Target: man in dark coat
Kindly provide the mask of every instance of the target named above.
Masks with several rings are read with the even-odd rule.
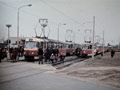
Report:
[[[15,62],[17,60],[18,52],[17,48],[14,48],[13,51],[13,62]]]
[[[10,51],[10,58],[12,61],[13,57],[13,48],[11,46]]]
[[[111,49],[111,57],[112,59],[115,54],[115,50]]]
[[[41,48],[38,49],[39,61],[39,65],[40,63],[43,64],[43,49]]]

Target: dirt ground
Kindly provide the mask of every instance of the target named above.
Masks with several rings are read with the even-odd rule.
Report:
[[[112,59],[110,56],[110,52],[106,53],[105,53],[103,57],[99,56],[97,56],[93,59],[91,58],[81,62],[71,65],[71,66],[58,71],[57,73],[67,75],[74,77],[76,77],[83,80],[93,82],[102,84],[107,85],[109,85],[115,87],[120,88],[120,52],[116,52],[114,57]]]

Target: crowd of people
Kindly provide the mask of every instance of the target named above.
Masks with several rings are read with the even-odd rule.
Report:
[[[17,61],[19,58],[19,57],[24,55],[24,48],[23,47],[17,48],[13,48],[12,46],[9,50],[9,56],[10,58],[9,59],[13,62]],[[3,61],[1,60],[7,57],[8,58],[7,56],[8,52],[8,50],[6,48],[0,47],[0,63]]]
[[[2,58],[3,60],[6,56],[7,57],[6,51],[7,49],[0,46],[0,63],[2,62]]]
[[[56,61],[57,62],[59,55],[58,57],[59,53],[59,49],[57,47],[55,48],[49,48],[51,47],[45,48],[47,49],[43,51],[43,49],[41,46],[38,50],[39,60],[39,64],[43,64],[45,62],[51,62],[53,65]],[[15,62],[20,59],[19,58],[19,57],[24,56],[24,48],[23,47],[15,48],[11,47],[9,50],[9,56],[10,58],[8,59],[12,61],[10,62]],[[0,47],[0,64],[2,60],[2,59],[7,58],[8,50],[4,48]],[[60,56],[60,61],[64,61],[62,56],[61,58]]]
[[[46,49],[43,53],[43,50],[41,46],[38,50],[39,60],[39,65],[40,63],[43,64],[43,62],[51,62],[53,65],[56,61],[57,62],[59,55],[58,57],[59,51],[60,50],[56,47],[57,48],[46,48]],[[44,58],[45,61],[43,61],[43,56]],[[59,59],[62,60],[64,59]]]
[[[10,51],[10,58],[12,61],[13,62],[17,61],[18,60],[20,59],[18,58],[24,55],[24,48],[22,47],[16,48],[12,48],[11,46]]]
[[[48,48],[50,47],[46,48],[47,49],[43,51],[43,49],[41,46],[38,50],[39,60],[39,64],[43,64],[45,62],[51,62],[53,65],[56,61],[57,63],[58,57],[59,59],[60,57],[60,61],[63,62],[64,62],[64,57],[61,56],[59,57],[59,50],[56,46],[56,48]],[[17,48],[10,48],[9,52],[10,60],[13,62],[15,62],[20,59],[19,58],[20,56],[24,56],[24,47],[21,47]],[[4,59],[6,56],[7,58],[7,52],[6,54],[7,50],[8,49],[0,47],[0,64],[3,58]],[[111,49],[111,58],[113,58],[115,54],[115,50],[113,49]],[[44,57],[44,62],[43,60]]]

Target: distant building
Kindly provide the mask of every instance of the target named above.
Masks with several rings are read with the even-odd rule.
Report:
[[[2,40],[0,40],[0,43],[4,43],[4,41]]]
[[[17,37],[10,37],[10,42],[11,40],[10,47],[17,46]],[[19,40],[19,44],[20,46],[24,46],[25,44],[25,39],[29,37],[20,37]]]

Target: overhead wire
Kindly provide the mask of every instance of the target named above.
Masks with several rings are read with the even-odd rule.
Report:
[[[83,24],[80,23],[72,18],[65,14],[61,11],[47,3],[45,0],[38,0],[40,1],[48,6],[58,12],[62,15],[66,17],[70,20],[71,20],[77,24],[79,24],[84,27]],[[5,3],[1,2],[0,4],[2,5],[4,5],[10,8],[16,9],[18,7],[15,7],[11,5],[9,5]],[[37,18],[41,18],[39,16],[35,15],[32,14],[32,13],[24,11],[25,10],[20,10],[23,12],[28,14]],[[56,22],[51,22],[54,23]],[[1,4],[1,3],[2,3],[3,4]]]
[[[72,18],[61,11],[49,4],[44,0],[38,0],[42,2],[51,8],[58,12],[62,15],[66,17],[71,20],[77,24],[78,24],[84,27],[83,24],[80,23]]]

